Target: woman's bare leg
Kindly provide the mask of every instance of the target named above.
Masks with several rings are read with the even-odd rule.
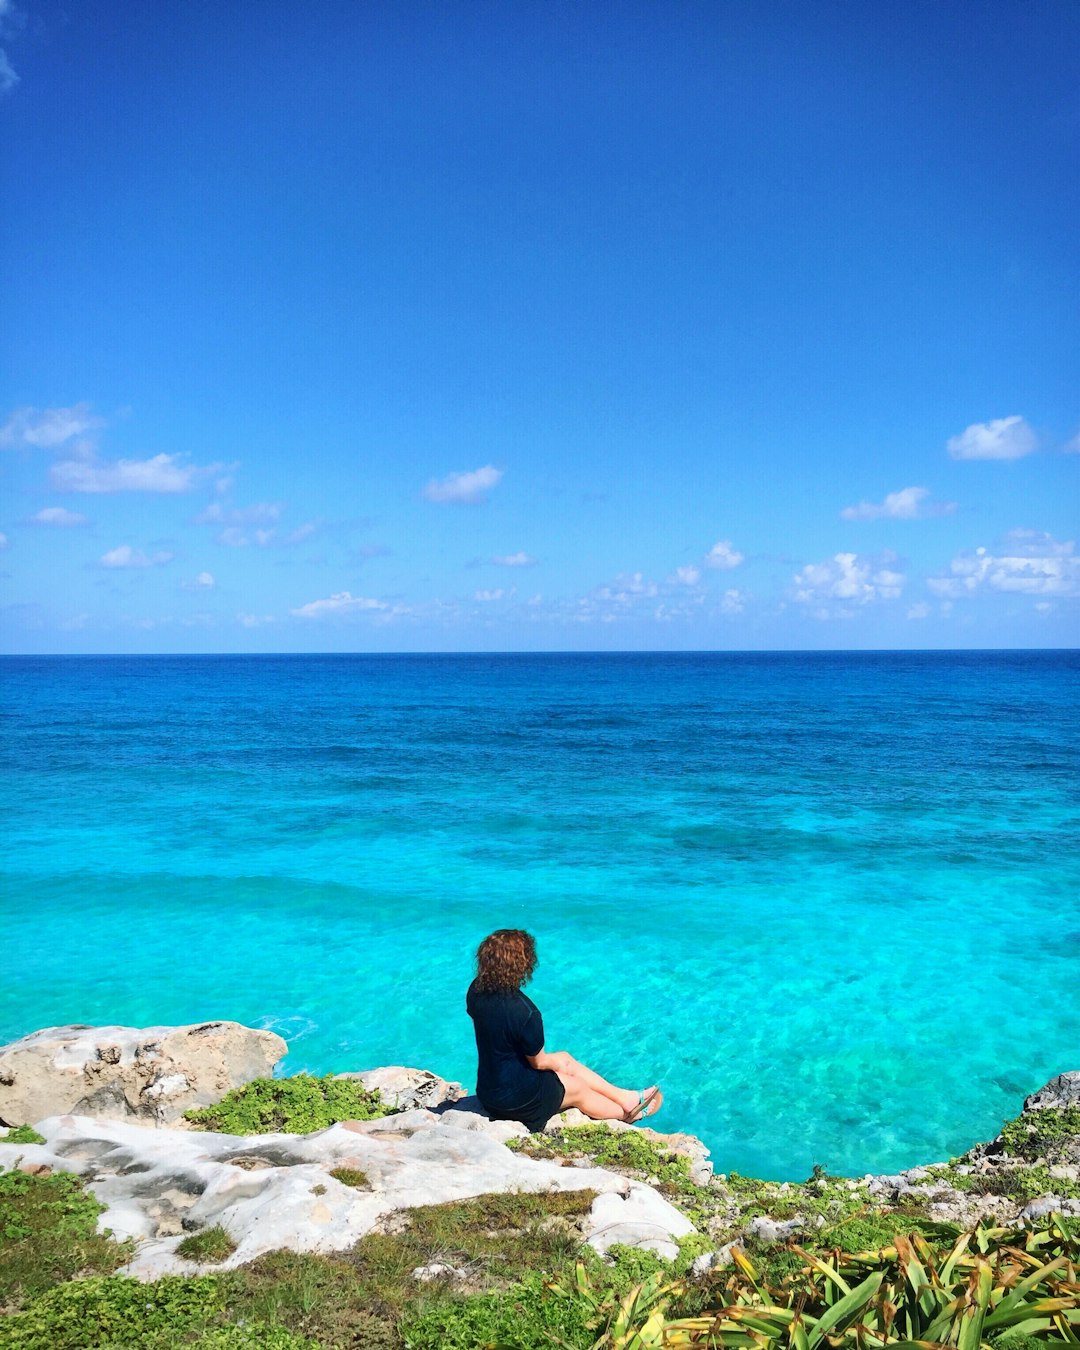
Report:
[[[641,1095],[637,1091],[621,1089],[611,1084],[584,1066],[572,1060],[573,1068],[559,1069],[558,1074],[564,1088],[563,1110],[574,1106],[592,1119],[624,1119],[640,1105]],[[646,1114],[654,1114],[663,1099],[657,1094],[655,1104]],[[646,1094],[657,1091],[653,1087]]]
[[[633,1101],[627,1104],[622,1101],[623,1093],[618,1097],[600,1092],[576,1074],[563,1070],[558,1075],[564,1087],[563,1109],[576,1107],[591,1119],[602,1120],[624,1119],[630,1107],[638,1101],[637,1093],[629,1094]]]

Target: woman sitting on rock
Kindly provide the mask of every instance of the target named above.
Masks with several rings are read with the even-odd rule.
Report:
[[[476,1092],[491,1118],[519,1120],[532,1132],[541,1130],[552,1115],[574,1106],[592,1119],[635,1123],[657,1113],[663,1101],[658,1087],[637,1091],[617,1088],[565,1052],[545,1052],[542,1014],[521,988],[533,975],[537,962],[534,938],[524,930],[502,929],[486,937],[477,951],[477,974],[467,993],[467,1011],[473,1020],[479,1060]]]

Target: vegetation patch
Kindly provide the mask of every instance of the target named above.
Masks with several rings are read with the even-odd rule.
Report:
[[[177,1245],[176,1254],[186,1260],[199,1263],[219,1263],[227,1259],[236,1251],[237,1245],[221,1225],[217,1225],[189,1235]]]
[[[184,1119],[209,1131],[246,1136],[267,1133],[309,1134],[346,1120],[374,1120],[393,1113],[393,1109],[383,1103],[377,1090],[368,1090],[357,1080],[299,1074],[292,1077],[279,1079],[258,1079],[230,1092],[216,1105],[187,1111]]]
[[[1004,1125],[1000,1137],[1009,1156],[1031,1162],[1043,1157],[1050,1162],[1056,1161],[1065,1145],[1080,1136],[1080,1103],[1063,1108],[1048,1108],[1028,1112]]]
[[[1013,1166],[999,1163],[985,1171],[962,1172],[950,1164],[928,1168],[930,1177],[953,1189],[975,1196],[1000,1196],[1022,1205],[1044,1196],[1080,1199],[1080,1183],[1070,1179],[1053,1176],[1046,1165],[1033,1166],[1021,1164]]]
[[[0,1144],[42,1144],[46,1142],[44,1137],[30,1126],[25,1124],[10,1128],[5,1135],[0,1136]]]
[[[83,1189],[80,1179],[69,1173],[57,1173],[46,1176],[13,1171],[0,1174],[0,1305],[11,1306],[76,1276],[92,1272],[111,1272],[132,1258],[132,1243],[119,1243],[96,1232],[97,1219],[105,1208]]]
[[[698,1225],[715,1209],[715,1193],[708,1187],[699,1186],[690,1179],[690,1159],[665,1147],[636,1130],[614,1131],[600,1123],[581,1126],[564,1127],[551,1133],[542,1133],[509,1140],[507,1147],[539,1159],[583,1159],[596,1166],[647,1182],[675,1204]]]
[[[341,1183],[352,1188],[363,1189],[369,1189],[369,1181],[367,1175],[361,1170],[345,1167],[339,1167],[331,1170],[329,1174]]]

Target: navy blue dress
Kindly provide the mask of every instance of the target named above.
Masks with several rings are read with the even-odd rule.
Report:
[[[478,989],[474,980],[467,993],[466,1008],[473,1021],[478,1055],[477,1096],[492,1119],[518,1119],[532,1132],[541,1130],[551,1116],[561,1110],[564,1094],[562,1082],[553,1070],[535,1070],[525,1057],[538,1054],[544,1045],[544,1032],[541,1014],[535,1004],[520,990],[485,991]]]

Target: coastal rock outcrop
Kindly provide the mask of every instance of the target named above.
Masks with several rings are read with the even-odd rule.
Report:
[[[496,1192],[597,1191],[585,1228],[584,1239],[602,1253],[613,1243],[634,1244],[673,1258],[676,1239],[694,1231],[690,1221],[650,1186],[599,1168],[566,1167],[516,1154],[477,1127],[475,1113],[448,1111],[441,1116],[418,1108],[379,1120],[345,1122],[311,1135],[268,1134],[249,1137],[142,1127],[128,1122],[58,1115],[35,1123],[45,1143],[17,1145],[11,1163],[26,1171],[65,1170],[79,1173],[107,1209],[100,1222],[119,1238],[137,1239],[136,1255],[122,1272],[149,1280],[165,1273],[192,1272],[196,1264],[175,1254],[187,1233],[221,1224],[237,1247],[225,1265],[239,1265],[276,1248],[320,1252],[342,1251],[401,1211]]]
[[[230,1020],[180,1026],[132,1027],[71,1025],[41,1030],[0,1048],[0,1122],[14,1126],[65,1113],[86,1117],[130,1119],[155,1126],[179,1122],[185,1110],[218,1102],[228,1091],[269,1073],[287,1051],[285,1040],[271,1032],[252,1029]]]

